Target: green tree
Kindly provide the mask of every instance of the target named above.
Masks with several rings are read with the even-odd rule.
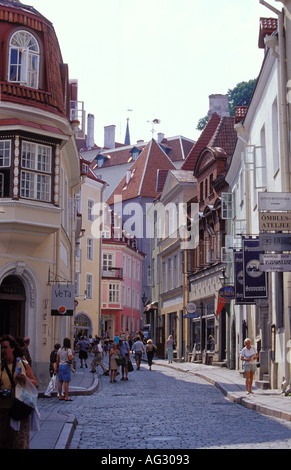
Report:
[[[230,116],[234,116],[235,112],[235,106],[248,106],[251,100],[254,89],[256,83],[256,79],[252,79],[247,82],[241,82],[236,85],[233,89],[229,89],[228,92],[229,108]],[[196,129],[202,131],[206,125],[209,119],[208,115],[203,118],[199,119]]]
[[[235,106],[248,106],[251,100],[254,89],[256,83],[256,79],[252,79],[247,82],[241,82],[237,84],[235,88],[228,90],[229,105],[230,115],[234,117],[235,111]]]

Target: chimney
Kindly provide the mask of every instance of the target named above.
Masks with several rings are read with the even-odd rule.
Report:
[[[221,117],[230,116],[229,111],[228,99],[228,95],[216,94],[211,94],[213,95],[209,95],[209,108],[208,115],[209,119],[214,113],[216,113]]]
[[[86,146],[87,148],[92,147],[94,147],[95,144],[94,139],[94,115],[92,114],[88,114],[87,121],[87,131]]]
[[[115,148],[115,130],[116,126],[115,125],[111,125],[109,126],[105,126],[104,129],[104,148],[106,148],[110,149]]]
[[[165,134],[163,133],[158,133],[158,143],[161,143],[163,140],[165,136]]]

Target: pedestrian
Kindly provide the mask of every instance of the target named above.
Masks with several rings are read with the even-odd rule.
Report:
[[[117,344],[118,347],[119,344],[119,340],[120,338],[118,334],[116,332],[116,334],[113,341]]]
[[[16,366],[17,358],[22,358],[22,351],[15,339],[11,335],[7,335],[0,338],[1,348],[1,359],[0,400],[0,449],[29,449],[30,431],[30,417],[21,420],[19,430],[17,431],[11,427],[11,419],[9,415],[9,410],[12,405],[14,398],[13,386],[10,379],[9,372],[15,384],[25,385],[27,379],[29,379],[35,387],[37,382],[32,370],[27,361],[20,360],[21,373],[17,373]]]
[[[119,345],[120,355],[122,356],[123,362],[121,366],[122,368],[122,376],[120,380],[125,381],[123,380],[127,381],[128,379],[128,362],[130,359],[130,349],[128,341],[120,339]]]
[[[156,352],[157,348],[153,343],[151,339],[150,338],[147,342],[146,348],[147,358],[150,371],[151,369],[152,371],[152,363],[155,352]]]
[[[96,371],[96,366],[101,366],[103,370],[104,375],[108,375],[109,373],[106,368],[103,361],[103,351],[102,346],[100,342],[100,340],[96,340],[93,346],[94,357],[91,363],[92,369],[90,372],[95,373]]]
[[[137,370],[141,369],[140,368],[141,361],[143,352],[144,352],[144,345],[139,336],[137,336],[137,338],[132,347],[132,350],[135,354],[135,358],[137,366]]]
[[[79,353],[79,358],[81,362],[81,366],[79,367],[83,368],[83,361],[84,361],[86,369],[88,367],[87,362],[88,356],[88,352],[90,349],[90,343],[84,338],[86,337],[81,337],[81,340],[77,342],[76,347],[80,350]]]
[[[55,389],[57,372],[57,353],[61,346],[59,343],[55,343],[53,351],[50,354],[50,359],[49,372],[51,379],[47,388],[44,394],[45,397],[49,397],[51,396],[51,392]]]
[[[241,355],[241,359],[244,363],[244,369],[246,376],[246,387],[247,395],[252,394],[253,394],[252,387],[253,380],[254,376],[254,374],[257,368],[256,364],[256,360],[259,356],[254,346],[252,346],[250,338],[245,338],[244,343],[245,347],[242,350]]]
[[[58,376],[59,380],[58,384],[59,400],[72,401],[69,396],[69,383],[71,380],[71,364],[74,358],[74,354],[71,349],[71,343],[69,338],[64,338],[63,343],[63,347],[58,350],[57,357]],[[62,391],[63,382],[64,384],[64,390],[65,396],[63,396]]]
[[[114,382],[118,382],[116,380],[116,376],[119,369],[119,367],[117,363],[117,358],[119,357],[120,353],[119,348],[118,350],[117,343],[113,341],[113,345],[109,353],[109,359],[110,379],[110,383]]]
[[[30,366],[32,365],[32,361],[31,356],[29,351],[30,339],[31,338],[25,337],[23,338],[24,344],[24,351],[23,349],[24,357],[25,357],[27,361]]]
[[[168,357],[168,363],[172,363],[173,361],[173,356],[174,342],[172,334],[171,336],[170,334],[166,342],[166,345]]]

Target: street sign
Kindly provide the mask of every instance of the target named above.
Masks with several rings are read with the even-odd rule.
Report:
[[[259,236],[259,246],[262,251],[273,251],[277,252],[286,251],[291,251],[291,234],[287,233],[261,233]]]
[[[197,308],[196,309],[196,304],[192,302],[189,302],[188,304],[187,302],[186,309],[189,314],[192,314],[196,312]]]
[[[255,300],[251,298],[246,299],[244,296],[244,276],[243,255],[241,250],[239,251],[234,253],[234,277],[235,285],[234,283],[235,291],[235,303],[239,305],[243,305],[254,304]]]
[[[258,192],[258,210],[277,211],[286,211],[291,210],[291,193],[271,192]]]
[[[260,255],[260,270],[262,271],[279,272],[290,272],[291,270],[291,254],[285,254],[278,253],[274,254],[264,254]]]
[[[259,212],[259,231],[291,231],[291,212]]]

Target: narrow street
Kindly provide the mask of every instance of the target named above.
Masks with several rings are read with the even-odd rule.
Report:
[[[117,383],[110,383],[108,376],[101,376],[98,390],[93,395],[75,397],[72,403],[58,403],[54,398],[49,406],[58,408],[61,413],[74,413],[78,421],[69,449],[213,449],[291,449],[291,422],[265,416],[231,402],[215,387],[202,379],[179,371],[156,365],[149,372],[147,364],[143,363],[141,370],[130,373],[128,381],[120,381],[120,375]],[[43,402],[48,406],[45,399],[39,399],[40,410]]]

